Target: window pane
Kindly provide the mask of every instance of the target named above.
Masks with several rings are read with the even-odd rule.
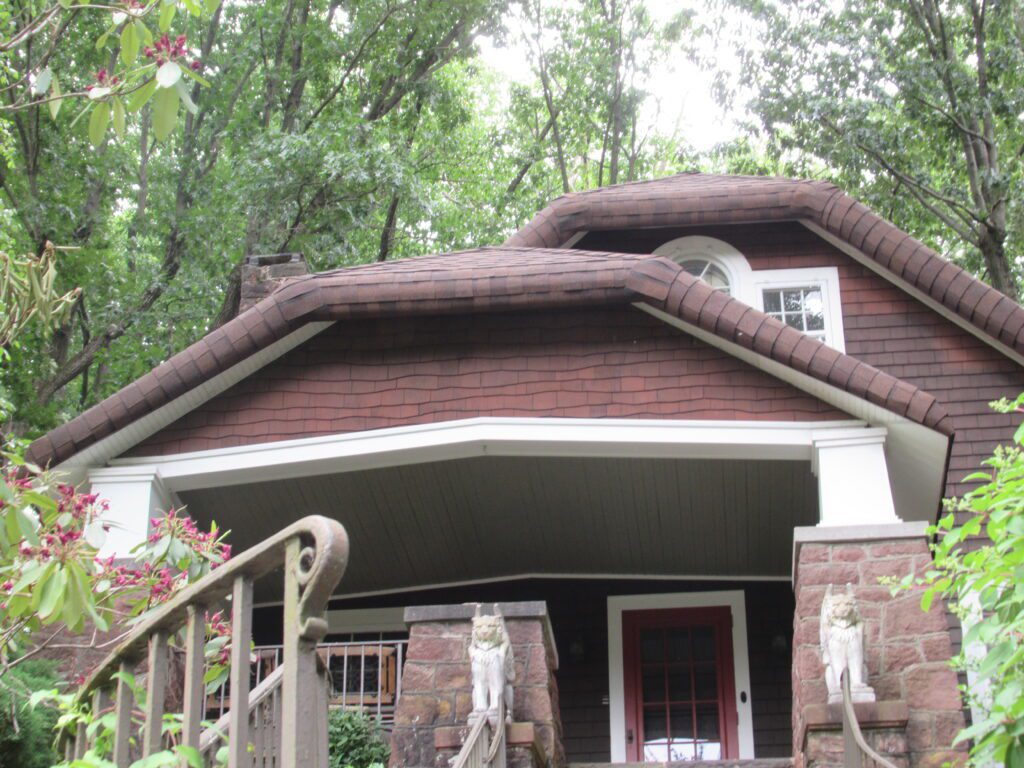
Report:
[[[690,657],[689,638],[689,630],[686,628],[671,628],[666,631],[667,658],[669,661],[680,662],[689,661]]]
[[[823,314],[819,312],[820,313],[808,313],[806,316],[806,326],[808,331],[824,331],[824,318]]]
[[[776,291],[764,291],[763,296],[764,307],[766,313],[776,313],[781,312],[781,303],[780,292]]]
[[[699,700],[714,700],[718,698],[718,694],[716,668],[714,665],[698,665],[694,671],[695,697]]]
[[[704,281],[716,289],[728,293],[730,288],[728,275],[724,270],[715,264],[705,259],[688,259],[680,263],[683,270],[692,275]]]
[[[715,659],[714,638],[714,631],[712,627],[693,627],[693,655],[695,660],[702,661],[712,661]]]
[[[803,308],[803,299],[802,301],[803,291],[800,289],[783,291],[783,304],[786,312],[800,312]]]
[[[642,700],[646,703],[665,702],[665,694],[664,668],[660,666],[652,668],[644,669],[642,676]]]
[[[717,704],[699,704],[696,709],[697,721],[697,738],[701,740],[717,740],[719,737],[719,710]]]
[[[800,314],[787,314],[784,317],[784,321],[787,325],[802,331],[804,330],[803,316]]]
[[[693,739],[693,710],[691,706],[673,706],[670,711],[671,731],[671,736],[673,741],[678,740]]]
[[[809,313],[815,313],[819,314],[823,312],[824,305],[820,289],[814,288],[810,289],[806,289],[804,299],[804,308]]]
[[[670,668],[668,675],[668,680],[669,698],[673,701],[688,701],[692,700],[691,676],[691,668],[688,666]]]
[[[667,739],[667,726],[665,709],[661,707],[644,709],[644,739],[645,745],[655,742],[661,741]]]
[[[640,635],[641,659],[644,662],[658,662],[663,660],[663,632],[660,630],[643,630]]]

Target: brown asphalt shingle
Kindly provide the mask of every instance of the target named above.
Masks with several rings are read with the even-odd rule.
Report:
[[[958,312],[963,296],[980,327],[1014,348],[1024,350],[1024,311],[1005,296],[1000,300],[979,289],[957,268],[935,270],[936,255],[920,258],[924,245],[906,246],[907,237],[829,184],[773,178],[682,176],[560,197],[503,246],[336,270],[293,280],[235,319],[216,330],[96,406],[32,443],[27,456],[39,465],[58,464],[222,372],[308,322],[395,315],[431,315],[645,302],[696,326],[947,435],[953,433],[946,412],[930,394],[813,340],[699,281],[668,260],[651,256],[604,253],[557,248],[574,233],[584,230],[777,220],[800,218],[817,222],[830,231],[868,239],[918,270],[914,275],[932,275],[929,295],[954,302]]]
[[[1024,354],[1024,307],[945,259],[828,182],[769,177],[711,175],[686,173],[657,180],[625,184],[560,196],[507,241],[506,246],[558,248],[578,232],[659,227],[677,227],[800,220],[813,223],[865,253],[872,260],[1016,352]]]

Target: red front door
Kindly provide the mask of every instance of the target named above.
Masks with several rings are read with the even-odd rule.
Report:
[[[732,647],[731,614],[729,607],[627,611],[623,612],[627,760],[631,762],[738,759],[737,718]]]

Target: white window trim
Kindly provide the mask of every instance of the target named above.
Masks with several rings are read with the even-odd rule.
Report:
[[[824,301],[825,327],[825,340],[828,345],[837,350],[845,353],[845,338],[844,334],[838,268],[834,267],[826,267],[762,270],[753,272],[748,298],[736,297],[764,312],[763,290],[810,287],[817,287],[821,290]]]
[[[745,611],[745,596],[742,590],[717,591],[617,596],[607,597],[610,741],[612,763],[626,763],[626,732],[622,622],[623,612],[637,610],[719,607],[728,607],[731,611],[736,710],[738,714],[739,759],[754,759],[752,703]],[[741,702],[740,692],[747,692],[747,702]]]
[[[818,287],[822,292],[825,308],[825,343],[837,350],[845,353],[845,345],[838,269],[834,266],[824,267],[760,270],[754,272],[743,254],[727,242],[706,236],[686,236],[668,241],[653,251],[655,255],[663,256],[679,263],[699,259],[709,261],[723,270],[730,279],[730,296],[764,312],[763,290],[805,287]]]

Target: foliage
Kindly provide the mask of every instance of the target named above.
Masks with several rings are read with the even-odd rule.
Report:
[[[330,768],[371,768],[382,765],[387,765],[390,753],[389,745],[376,720],[359,711],[337,709],[331,711],[328,723],[328,762]]]
[[[0,92],[8,96],[0,111],[10,113],[45,108],[55,122],[65,101],[86,101],[71,123],[87,122],[89,140],[96,149],[103,145],[110,125],[121,140],[126,136],[127,116],[152,103],[155,138],[163,141],[173,129],[181,102],[192,112],[196,109],[185,83],[185,77],[207,86],[207,81],[198,74],[202,62],[188,46],[186,34],[170,38],[170,28],[179,8],[194,17],[209,16],[217,11],[219,0],[132,0],[122,0],[108,4],[79,3],[74,0],[30,0],[0,14]],[[74,37],[85,34],[93,49],[91,56],[68,60],[60,55],[73,44]],[[104,62],[87,74],[83,67],[97,57]]]
[[[0,692],[0,765],[28,768],[49,768],[57,758],[52,749],[53,730],[58,715],[52,709],[27,707],[29,692],[50,689],[57,685],[60,680],[53,661],[33,660],[20,666],[4,677]]]
[[[821,3],[808,0],[723,0],[719,48],[741,51],[742,73],[732,82],[720,74],[723,101],[743,97],[744,88],[753,87],[751,106],[759,130],[775,156],[803,155],[817,162],[819,170],[902,226],[946,252],[1008,294],[1016,298],[1019,266],[1012,260],[1024,241],[1024,221],[1020,214],[1024,166],[1019,148],[1024,144],[1024,126],[1019,117],[1024,109],[1024,19],[1017,3],[924,0]]]
[[[56,250],[52,243],[47,242],[40,257],[28,254],[20,259],[0,250],[0,351],[5,350],[28,326],[33,320],[37,320],[45,329],[52,330],[65,321],[78,294],[77,289],[57,296],[54,289],[56,274]]]
[[[971,758],[973,765],[1004,765],[1016,768],[1024,764],[1024,629],[1024,423],[1014,435],[1014,445],[997,447],[992,457],[983,462],[989,469],[968,477],[966,481],[983,483],[961,498],[947,501],[948,512],[929,532],[942,538],[933,546],[934,566],[920,581],[909,575],[901,582],[904,589],[916,580],[929,585],[922,598],[922,608],[927,611],[935,599],[945,600],[969,628],[963,639],[964,652],[954,659],[954,665],[985,683],[968,687],[967,694],[975,710],[987,713],[958,735],[958,740],[972,739]],[[1024,393],[1013,402],[1000,401],[991,405],[1000,412],[1024,413]],[[980,643],[986,652],[977,654],[970,649]]]

